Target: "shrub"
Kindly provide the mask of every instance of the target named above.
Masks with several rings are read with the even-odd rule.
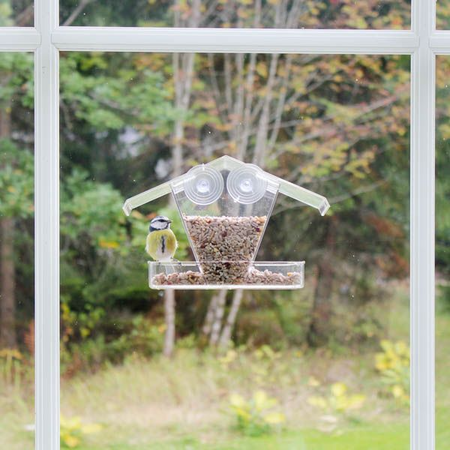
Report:
[[[342,414],[347,412],[347,411],[361,408],[365,400],[365,396],[361,394],[348,394],[348,389],[347,385],[341,382],[338,382],[331,385],[327,396],[313,396],[308,399],[308,403],[323,410],[328,413],[338,413]]]
[[[265,392],[260,390],[255,392],[251,399],[247,400],[238,394],[232,394],[230,398],[230,405],[237,422],[237,429],[242,433],[253,436],[257,436],[270,433],[275,425],[279,425],[285,422],[285,415],[274,410],[278,404],[277,399],[269,397]]]
[[[375,354],[375,367],[381,376],[382,382],[384,386],[384,391],[390,394],[401,403],[409,406],[410,367],[410,350],[408,346],[405,342],[401,341],[394,343],[388,340],[382,340],[380,344],[383,351]]]
[[[90,434],[95,433],[100,431],[102,427],[98,424],[83,424],[80,417],[66,418],[62,415],[60,418],[60,439],[62,448],[76,448],[83,443],[85,436]]]

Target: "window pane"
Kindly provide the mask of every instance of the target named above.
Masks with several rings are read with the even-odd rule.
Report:
[[[0,0],[0,26],[33,26],[34,22],[34,4],[33,0]]]
[[[437,28],[440,29],[450,29],[450,1],[448,0],[439,0],[436,2],[437,24]]]
[[[344,449],[409,449],[409,123],[410,61],[409,57],[296,55],[67,53],[61,59],[61,285],[62,415],[66,439],[70,439],[69,421],[78,416],[83,424],[100,425],[96,433],[81,436],[86,448],[297,448]],[[326,216],[279,195],[257,259],[268,261],[306,261],[305,289],[293,291],[246,291],[242,298],[234,292],[176,291],[176,319],[171,315],[174,297],[148,288],[145,246],[149,220],[159,214],[170,216],[180,245],[175,257],[183,262],[193,258],[177,212],[167,197],[138,209],[126,220],[121,208],[124,200],[191,168],[225,154],[260,164],[265,170],[327,196],[332,208]],[[163,356],[176,346],[171,359]]]
[[[450,418],[450,399],[448,385],[448,374],[450,363],[449,351],[450,347],[450,287],[449,283],[450,265],[450,210],[449,203],[450,187],[448,177],[450,166],[450,86],[448,78],[450,63],[450,57],[438,56],[437,61],[437,105],[436,166],[436,298],[436,400],[437,430],[436,449],[443,450],[450,446],[450,434],[448,428],[448,422]]]
[[[61,24],[69,25],[158,27],[162,26],[236,28],[318,28],[385,29],[403,29],[410,28],[411,5],[409,0],[370,0],[358,2],[351,0],[273,0],[265,1],[235,0],[190,1],[136,0],[129,2],[110,0],[99,2],[80,2],[76,0],[60,0],[60,12]]]
[[[33,117],[33,54],[3,53],[0,57],[0,78],[1,82],[0,97],[0,412],[0,449],[16,449],[32,448],[34,440],[33,430],[34,424],[34,239],[33,180],[34,176],[33,161],[34,122]]]

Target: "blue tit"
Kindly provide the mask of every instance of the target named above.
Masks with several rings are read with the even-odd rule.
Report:
[[[170,228],[171,220],[164,216],[157,216],[150,222],[149,233],[147,237],[145,250],[155,261],[168,262],[172,260],[177,248],[178,244],[176,237],[172,230]]]

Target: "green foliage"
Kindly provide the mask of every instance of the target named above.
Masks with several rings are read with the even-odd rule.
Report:
[[[133,65],[132,69],[118,69],[111,74],[109,61],[104,54],[93,53],[86,55],[74,53],[63,59],[61,63],[61,98],[65,105],[72,110],[76,118],[87,123],[98,131],[119,130],[127,126],[134,125],[156,134],[159,131],[168,131],[168,127],[171,122],[173,108],[168,99],[162,83],[162,77],[146,68],[141,69],[138,65]]]
[[[31,216],[34,210],[33,203],[34,181],[33,179],[34,165],[33,155],[28,151],[24,149],[20,149],[10,139],[0,139],[0,216],[14,217],[19,218],[26,218]]]
[[[282,325],[277,316],[277,312],[269,307],[264,309],[260,308],[256,309],[251,309],[241,313],[236,331],[237,343],[257,347],[267,344],[277,349],[284,348],[287,344],[286,337]]]
[[[127,333],[122,334],[118,340],[114,342],[113,347],[117,354],[126,356],[135,353],[147,357],[153,356],[162,352],[164,334],[165,328],[164,324],[156,324],[147,318],[138,315],[133,318],[131,324],[131,330]]]
[[[450,209],[448,200],[450,196],[450,184],[448,174],[450,170],[450,122],[449,124],[450,110],[449,101],[450,91],[447,74],[450,68],[449,58],[443,57],[438,57],[437,64],[437,85],[436,96],[437,118],[436,149],[436,259],[437,281],[437,294],[441,298],[448,309],[450,305],[450,287],[447,282],[450,274]],[[450,9],[446,9],[447,13],[447,21],[450,17]],[[440,11],[442,14],[445,10],[441,7]]]
[[[61,357],[63,370],[67,375],[72,375],[74,371],[81,370],[97,369],[106,363],[121,363],[134,355],[145,357],[151,357],[161,353],[163,345],[164,325],[156,324],[150,319],[140,315],[129,317],[120,317],[108,318],[103,311],[94,328],[89,328],[89,318],[79,314],[71,313],[71,318],[67,316],[68,307],[63,305],[62,312],[62,317],[65,324],[65,334],[62,341],[66,343],[63,348]],[[74,339],[72,335],[75,328],[80,329],[81,339]],[[93,314],[100,314],[97,308]]]
[[[237,394],[232,394],[229,400],[231,409],[235,416],[237,429],[244,434],[252,436],[258,436],[270,433],[275,425],[279,425],[285,422],[285,415],[275,410],[278,405],[278,401],[274,398],[268,396],[266,392],[260,390],[255,392],[251,398],[247,399]]]
[[[348,386],[342,382],[335,382],[329,388],[328,395],[322,396],[315,395],[308,398],[308,403],[313,406],[321,409],[325,412],[332,414],[344,414],[352,410],[358,409],[362,407],[366,399],[365,395],[359,394],[348,394]]]
[[[79,448],[83,443],[86,436],[91,434],[100,432],[102,428],[101,425],[92,423],[88,424],[83,423],[80,417],[76,416],[76,417],[67,418],[61,414],[60,421],[60,432],[61,448]]]
[[[122,248],[126,240],[125,218],[121,210],[123,200],[118,191],[108,184],[101,184],[88,180],[88,174],[83,170],[75,168],[64,184],[61,196],[61,234],[63,238],[65,248],[75,248],[79,251],[88,251],[94,247],[100,253]]]
[[[20,106],[28,109],[33,107],[34,86],[33,81],[33,58],[32,54],[24,53],[2,53],[0,59],[0,73],[2,76],[2,82],[0,86],[0,103],[4,109],[2,112],[11,113],[13,102],[18,102]]]
[[[401,405],[409,406],[410,370],[410,352],[409,348],[405,342],[401,341],[394,343],[388,340],[384,340],[379,343],[383,351],[376,354],[375,359],[375,368],[379,373],[385,387],[385,391],[399,401]]]

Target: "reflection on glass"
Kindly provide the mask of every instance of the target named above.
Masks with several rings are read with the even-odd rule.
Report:
[[[61,59],[61,316],[62,440],[68,445],[76,438],[80,448],[240,448],[308,448],[335,449],[337,444],[353,450],[373,448],[408,449],[409,433],[409,57],[291,55],[68,53]],[[268,261],[306,260],[305,289],[292,291],[185,291],[161,293],[148,289],[146,243],[149,221],[157,215],[168,216],[180,245],[174,257],[183,262],[193,258],[175,206],[166,197],[133,211],[127,220],[122,211],[123,200],[185,172],[195,164],[209,161],[225,154],[256,164],[273,174],[327,196],[332,208],[326,216],[279,195],[257,258]]]
[[[33,0],[0,0],[0,27],[11,26],[33,26],[34,22],[34,5]]]
[[[110,0],[98,2],[71,0],[60,0],[61,25],[120,26],[169,27],[266,28],[322,28],[385,29],[405,29],[410,27],[411,5],[409,0],[369,0],[358,2],[351,0],[270,0],[266,1],[234,0],[212,0],[208,1],[192,0],[187,1],[183,0],[136,0],[129,2]]]
[[[436,449],[441,450],[448,448],[450,443],[450,434],[448,428],[448,423],[450,419],[450,396],[448,392],[448,372],[450,364],[449,350],[450,346],[450,286],[448,282],[450,273],[450,209],[449,205],[450,185],[448,178],[450,167],[450,86],[448,78],[450,67],[450,57],[438,56],[437,61],[437,92],[436,98],[437,102],[436,164],[436,295],[436,414],[437,428]]]
[[[4,53],[0,55],[0,236],[0,434],[0,448],[29,448],[33,445],[34,403],[34,316],[33,189],[33,164],[33,56],[29,54]]]

